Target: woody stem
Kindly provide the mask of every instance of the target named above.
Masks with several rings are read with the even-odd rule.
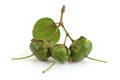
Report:
[[[65,11],[65,6],[64,4],[61,10],[61,13],[59,25],[57,26],[62,26],[62,27],[64,30],[66,34],[66,36],[68,36],[72,42],[74,41],[69,34],[64,26],[62,19],[63,21],[63,14]]]

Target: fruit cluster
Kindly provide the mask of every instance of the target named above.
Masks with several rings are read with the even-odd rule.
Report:
[[[63,14],[65,11],[65,6],[63,6],[61,10],[61,14],[60,21],[57,23],[55,23],[52,19],[47,17],[39,19],[35,24],[32,32],[33,36],[33,40],[32,38],[30,45],[30,49],[33,54],[32,55],[20,58],[12,58],[16,60],[17,59],[23,59],[28,58],[34,55],[40,60],[46,60],[50,57],[51,57],[55,60],[53,64],[44,71],[43,72],[43,73],[47,71],[49,69],[57,62],[63,63],[67,61],[71,61],[75,62],[83,60],[85,57],[89,59],[96,60],[94,61],[105,62],[106,64],[106,61],[96,59],[89,57],[88,56],[89,52],[90,53],[92,49],[92,42],[83,36],[82,36],[79,38],[75,40],[73,40],[69,34],[64,26],[62,19],[63,18]],[[66,36],[63,44],[57,44],[58,40],[59,42],[60,36],[60,32],[59,27],[62,27],[66,34]],[[65,45],[67,37],[69,37],[69,39],[70,39],[72,43],[71,43],[70,47],[68,47]]]

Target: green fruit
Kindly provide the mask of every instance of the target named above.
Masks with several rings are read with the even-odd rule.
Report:
[[[92,45],[91,41],[82,36],[80,38],[76,40],[71,44],[69,49],[71,50],[71,60],[74,61],[80,61],[84,59],[91,51],[92,49]]]
[[[70,51],[65,45],[59,44],[57,45],[56,45],[52,48],[51,52],[51,56],[56,60],[62,63],[66,62],[67,61],[68,61],[70,53]]]
[[[37,41],[32,41],[30,44],[30,48],[33,54],[40,60],[46,60],[50,55],[49,56],[50,52],[48,48],[49,46],[50,45],[46,42],[41,40]]]

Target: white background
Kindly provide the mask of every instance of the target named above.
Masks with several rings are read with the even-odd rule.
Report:
[[[118,0],[0,0],[0,80],[65,80],[69,79],[74,80],[72,79],[85,80],[120,80],[120,75],[119,77],[120,71],[120,35],[119,37],[120,31],[120,1]],[[84,59],[83,61],[75,63],[68,63],[62,64],[58,63],[46,73],[44,74],[41,73],[44,69],[48,67],[52,62],[43,62],[38,60],[34,57],[25,60],[13,61],[10,59],[13,57],[19,57],[28,55],[32,54],[30,50],[29,49],[29,45],[30,41],[32,38],[32,30],[35,23],[39,18],[46,17],[50,17],[54,19],[54,21],[59,22],[60,12],[62,5],[66,5],[66,9],[63,20],[65,26],[69,32],[71,36],[75,39],[79,38],[82,35],[88,38],[88,39],[92,41],[93,45],[93,49],[90,55],[89,56],[100,59],[107,60],[108,62],[107,64],[96,62],[88,59]],[[62,36],[60,41],[57,43],[63,43],[65,33],[61,30]],[[67,41],[67,46],[71,43],[69,39]]]

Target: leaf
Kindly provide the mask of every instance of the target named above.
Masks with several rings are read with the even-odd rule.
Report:
[[[32,32],[34,38],[36,39],[40,39],[50,42],[50,45],[53,46],[54,45],[59,41],[60,37],[60,31],[58,27],[55,23],[51,18],[43,18],[39,19],[35,24]]]

